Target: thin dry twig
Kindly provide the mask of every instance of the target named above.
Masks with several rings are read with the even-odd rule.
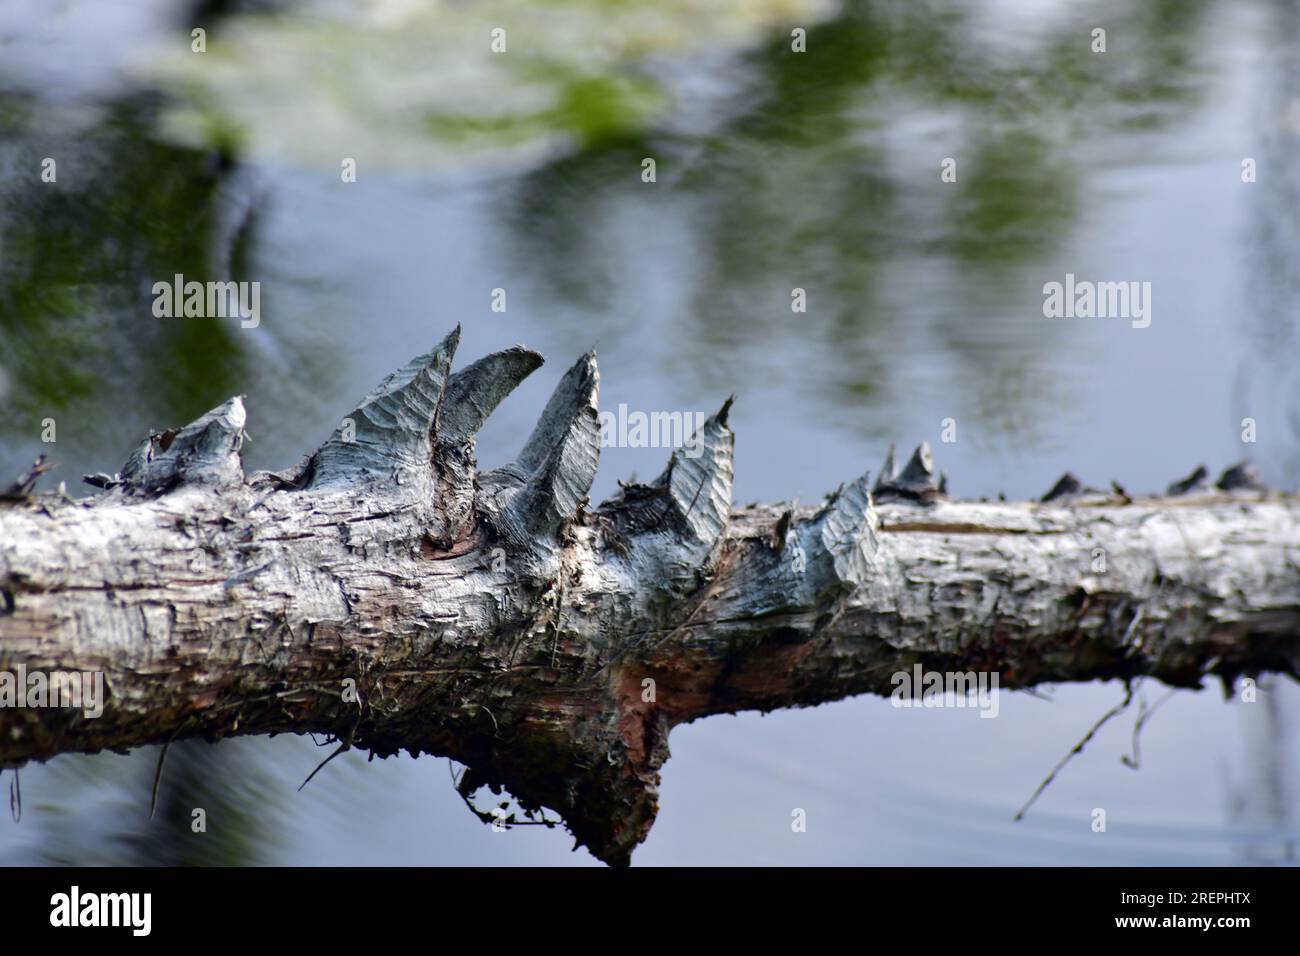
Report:
[[[1121,755],[1121,763],[1130,768],[1136,770],[1140,768],[1140,757],[1139,742],[1140,734],[1144,726],[1160,707],[1174,695],[1177,689],[1173,687],[1162,698],[1153,705],[1148,708],[1144,697],[1140,699],[1139,715],[1134,725],[1132,735],[1132,757],[1127,754]]]
[[[1127,688],[1124,700],[1104,714],[1064,758],[1060,761],[1040,784],[1031,797],[1015,816],[1014,821],[1019,822],[1038,798],[1054,780],[1059,773],[1072,758],[1081,752],[1105,723],[1126,709],[1132,701],[1135,686],[1130,684]]]

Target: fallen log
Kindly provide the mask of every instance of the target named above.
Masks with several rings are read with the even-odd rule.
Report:
[[[1263,488],[1246,465],[1233,466],[1214,488],[1199,476],[1152,498],[1090,490],[1068,475],[1039,503],[952,502],[924,444],[900,471],[891,456],[873,485],[864,473],[815,507],[733,506],[730,400],[706,422],[698,442],[675,452],[655,482],[628,485],[594,508],[587,499],[599,457],[596,355],[587,353],[565,373],[517,460],[485,474],[475,469],[475,436],[494,407],[543,360],[520,346],[450,371],[459,331],[382,382],[315,453],[288,472],[244,474],[240,455],[246,412],[235,397],[185,427],[146,438],[118,473],[87,477],[105,491],[83,501],[31,490],[36,476],[21,477],[0,499],[0,673],[102,672],[108,698],[98,718],[72,708],[0,706],[0,769],[51,757],[238,734],[321,733],[380,758],[403,751],[452,757],[468,767],[457,786],[468,799],[480,787],[509,790],[529,816],[549,807],[597,858],[624,864],[651,826],[671,728],[711,714],[805,706],[863,693],[892,694],[912,670],[995,674],[1002,688],[1147,675],[1179,687],[1266,671],[1300,674],[1300,498]]]

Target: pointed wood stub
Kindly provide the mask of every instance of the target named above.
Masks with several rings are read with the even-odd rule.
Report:
[[[395,489],[405,486],[426,494],[431,483],[433,437],[460,332],[459,326],[431,352],[417,357],[389,376],[352,411],[313,456],[308,487],[319,487],[371,481]]]
[[[477,464],[475,456],[476,436],[497,405],[531,373],[543,364],[543,356],[531,350],[517,346],[490,355],[453,374],[448,382],[435,436],[434,459],[436,475],[436,515],[428,532],[434,541],[444,547],[450,547],[472,523],[475,497]]]
[[[532,434],[516,461],[499,470],[492,480],[502,480],[514,486],[505,493],[506,503],[496,516],[503,532],[520,546],[553,539],[563,525],[575,519],[595,477],[599,461],[600,439],[598,417],[599,374],[594,350],[583,356],[570,368],[555,389]]]
[[[866,581],[878,547],[877,533],[879,522],[873,508],[868,474],[864,473],[861,477],[839,490],[834,498],[815,517],[816,541],[831,560],[837,580],[845,585],[856,585]]]
[[[242,398],[236,395],[184,427],[153,434],[138,446],[123,466],[118,483],[130,493],[148,495],[160,494],[182,485],[220,486],[240,483],[243,479],[241,452],[246,416]]]
[[[733,400],[729,397],[720,410],[706,421],[690,446],[675,451],[665,472],[655,484],[667,484],[673,506],[688,535],[711,550],[721,536],[729,518],[732,499],[734,434],[726,423]]]

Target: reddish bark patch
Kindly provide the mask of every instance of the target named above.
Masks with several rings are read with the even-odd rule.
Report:
[[[761,644],[757,647],[747,644],[720,655],[685,655],[677,648],[676,657],[653,668],[647,667],[646,676],[656,677],[660,708],[672,726],[711,714],[749,709],[770,709],[785,705],[810,683],[807,665],[816,661],[821,642],[815,641],[798,644]]]

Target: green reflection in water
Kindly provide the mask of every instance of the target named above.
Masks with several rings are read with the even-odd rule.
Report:
[[[17,829],[31,844],[34,861],[49,865],[90,866],[236,866],[268,863],[279,846],[282,827],[277,808],[283,797],[257,761],[253,747],[192,741],[173,744],[168,750],[160,783],[156,811],[150,818],[150,800],[160,747],[145,748],[126,757],[107,756],[59,758],[33,783],[32,770],[23,771],[28,803]]]
[[[1087,48],[1092,16],[1077,15],[1011,43],[983,43],[976,18],[954,3],[848,2],[838,15],[808,28],[808,54],[793,53],[782,34],[744,56],[734,72],[745,79],[719,108],[720,121],[700,136],[650,130],[638,141],[559,158],[520,178],[502,207],[503,243],[558,313],[580,306],[584,325],[616,339],[627,319],[617,297],[630,269],[651,268],[614,238],[612,223],[633,214],[647,237],[672,233],[689,247],[690,267],[671,278],[682,285],[670,323],[674,338],[692,345],[673,357],[701,383],[780,378],[792,355],[806,355],[818,372],[805,386],[819,395],[819,409],[848,416],[865,401],[898,392],[888,344],[906,340],[905,322],[928,321],[977,418],[1009,430],[1029,428],[1029,411],[1064,400],[1035,369],[1061,338],[989,325],[971,332],[982,317],[1021,313],[1038,303],[1025,292],[1041,285],[1044,269],[1081,227],[1084,195],[1107,147],[1131,149],[1130,131],[1173,123],[1195,109],[1208,77],[1197,57],[1204,44],[1206,3],[1103,8],[1111,40],[1144,55],[1101,57]],[[647,155],[657,158],[661,189],[647,192],[629,172]],[[797,286],[817,301],[807,315],[791,316],[790,296]],[[957,156],[959,186],[940,186],[940,160]],[[921,285],[939,308],[921,317],[911,296]]]
[[[0,436],[35,435],[42,417],[55,416],[67,439],[112,447],[118,455],[141,436],[113,435],[109,442],[96,441],[91,435],[113,429],[113,419],[146,413],[158,424],[189,420],[205,410],[211,396],[238,393],[249,372],[232,332],[239,326],[226,321],[165,321],[152,316],[152,282],[178,273],[206,280],[221,263],[237,278],[252,225],[227,237],[230,245],[221,246],[220,188],[230,164],[220,153],[176,150],[151,138],[152,110],[147,98],[132,98],[112,104],[91,128],[45,134],[34,111],[8,115],[4,152],[5,165],[24,174],[7,176],[0,197],[0,328],[8,387],[0,417]],[[44,156],[56,157],[57,182],[42,184],[37,175]],[[113,414],[105,414],[105,397],[113,396]]]
[[[587,69],[580,65],[606,4],[556,4],[537,36],[569,35],[560,58],[529,59],[490,81],[448,50],[468,38],[482,48],[496,12],[516,5],[463,11],[467,19],[441,37],[380,23],[356,30],[293,17],[242,19],[228,35],[252,41],[215,51],[203,76],[189,55],[162,70],[171,101],[148,92],[113,102],[91,126],[50,134],[46,106],[0,94],[0,360],[9,383],[0,400],[0,440],[37,433],[43,416],[58,414],[62,439],[102,449],[110,468],[140,436],[118,422],[143,416],[160,426],[183,422],[268,375],[264,360],[241,341],[235,323],[151,320],[149,286],[170,275],[250,280],[261,206],[238,202],[237,164],[267,156],[332,167],[352,143],[372,143],[398,165],[516,163],[526,171],[505,183],[498,213],[514,269],[531,277],[555,323],[576,308],[588,336],[620,336],[619,289],[638,262],[604,230],[627,211],[687,243],[689,268],[673,278],[681,308],[666,323],[692,345],[673,359],[702,382],[750,380],[802,353],[814,355],[819,374],[806,385],[842,414],[899,393],[891,350],[918,316],[906,299],[921,273],[941,287],[927,345],[951,365],[975,415],[1017,430],[1052,397],[1051,384],[1033,371],[1060,341],[1046,336],[1002,340],[970,319],[1020,308],[1022,291],[1081,225],[1095,163],[1109,149],[1133,149],[1133,132],[1157,130],[1192,114],[1205,94],[1208,0],[1094,6],[1008,43],[984,44],[975,17],[955,3],[848,3],[832,18],[805,4],[809,54],[792,54],[781,4],[748,16],[734,5],[683,46],[683,4],[617,4],[622,46]],[[252,863],[265,836],[251,809],[292,795],[258,788],[252,763],[226,747],[178,746],[171,751],[156,826],[123,824],[102,861],[84,850],[97,842],[78,830],[51,836],[45,857],[53,862]],[[641,62],[645,54],[702,56],[719,29],[726,43],[750,51],[728,64],[726,91],[696,129],[674,125],[672,85]],[[1084,37],[1103,11],[1111,42],[1142,53],[1107,60],[1088,53]],[[10,173],[35,169],[46,154],[61,157],[57,189]],[[195,805],[226,821],[203,843],[187,835]],[[791,321],[789,289],[805,286],[819,302],[808,318]],[[120,783],[138,797],[152,779],[153,750]],[[661,190],[648,194],[636,176],[645,155],[658,158]],[[939,159],[957,156],[961,189],[938,189]],[[411,70],[381,69],[407,53]],[[69,800],[93,779],[65,783]],[[1291,246],[1269,243],[1277,264]],[[425,55],[433,38],[447,56]],[[147,815],[133,797],[129,814]]]

